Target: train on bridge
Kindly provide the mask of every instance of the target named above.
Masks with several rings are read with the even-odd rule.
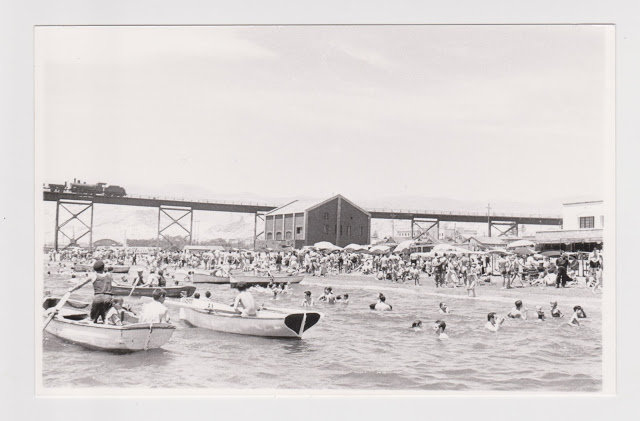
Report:
[[[95,184],[89,184],[74,179],[74,181],[70,183],[65,182],[64,184],[49,184],[44,186],[44,189],[54,193],[58,192],[61,193],[71,193],[86,196],[122,197],[126,196],[126,191],[123,187],[100,182]]]

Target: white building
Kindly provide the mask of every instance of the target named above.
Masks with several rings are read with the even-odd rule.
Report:
[[[604,205],[603,201],[590,201],[588,202],[583,202],[567,203],[563,204],[563,230],[596,229],[604,229]]]

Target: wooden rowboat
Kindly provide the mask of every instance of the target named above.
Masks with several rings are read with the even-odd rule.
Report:
[[[89,320],[89,316],[86,312],[63,307],[45,328],[46,332],[62,339],[87,348],[120,353],[124,353],[159,348],[166,344],[173,334],[176,326],[166,323],[138,323],[136,318],[128,318],[132,322],[119,326],[93,323]],[[42,306],[46,309],[53,307],[60,300],[48,296]]]
[[[288,275],[285,274],[281,275],[277,275],[269,277],[265,276],[261,276],[241,275],[238,276],[232,275],[230,279],[230,284],[232,288],[235,288],[238,283],[244,283],[248,286],[266,286],[272,282],[277,283],[288,283],[293,284],[300,283],[304,279],[304,275]]]
[[[188,298],[195,293],[196,287],[191,285],[158,287],[140,286],[136,286],[132,294],[132,286],[113,283],[112,286],[112,291],[114,295],[127,296],[134,296],[141,297],[139,296],[151,297],[154,290],[160,288],[164,289],[167,293],[166,297],[180,298],[182,291],[186,293]]]
[[[116,273],[128,273],[130,270],[130,266],[124,265],[106,265],[108,272],[111,267],[111,272]],[[79,272],[93,272],[93,265],[91,264],[80,263],[76,263],[73,268],[74,271]]]
[[[307,312],[295,309],[264,308],[258,311],[256,316],[243,317],[227,305],[196,299],[184,299],[179,302],[166,300],[164,305],[177,307],[181,309],[181,318],[194,326],[226,333],[275,338],[294,338],[301,339],[304,332],[314,326],[322,317],[322,313],[312,312]]]
[[[230,284],[230,278],[222,276],[215,276],[213,271],[194,271],[192,277],[193,275],[193,283],[199,283],[222,284]]]

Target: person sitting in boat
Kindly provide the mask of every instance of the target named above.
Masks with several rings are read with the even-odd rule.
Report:
[[[136,317],[135,313],[124,307],[124,301],[122,297],[115,297],[113,300],[112,305],[107,312],[106,316],[106,320],[107,324],[120,326],[124,320],[125,313],[133,317]]]
[[[451,313],[450,308],[443,302],[442,301],[439,305],[439,313],[442,314],[447,314]]]
[[[143,277],[143,270],[138,270],[137,272],[137,276],[135,277],[133,281],[132,286],[144,286],[147,284],[146,283]]]
[[[445,322],[441,320],[437,320],[433,326],[434,330],[440,339],[448,339],[448,336],[444,331],[446,327],[446,323]]]
[[[105,265],[101,260],[97,260],[93,265],[94,273],[72,288],[69,292],[74,292],[90,282],[93,282],[94,292],[94,297],[91,305],[90,316],[91,320],[96,324],[100,318],[102,320],[103,324],[106,319],[106,314],[111,305],[113,297],[112,286],[113,279],[110,273],[104,273]]]
[[[167,294],[165,290],[157,287],[152,293],[153,301],[149,303],[144,304],[139,319],[139,323],[170,323],[170,315],[167,307],[163,305]]]
[[[386,297],[380,293],[378,302],[376,303],[371,304],[370,307],[372,310],[383,311],[389,311],[393,310],[391,305],[386,303]]]
[[[236,312],[240,313],[242,317],[257,316],[257,310],[255,301],[252,295],[247,289],[247,285],[243,282],[237,283],[237,288],[239,292],[236,297],[234,302],[233,307]]]
[[[304,307],[311,307],[314,305],[314,301],[311,296],[311,291],[305,291],[303,300],[301,306]]]

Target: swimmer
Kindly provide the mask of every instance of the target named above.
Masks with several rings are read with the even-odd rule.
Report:
[[[422,324],[421,320],[417,320],[413,322],[411,328],[415,331],[421,331],[422,329]]]
[[[451,313],[451,312],[447,305],[443,302],[442,301],[439,305],[439,313],[442,314],[447,314]]]
[[[555,302],[550,302],[551,308],[551,313],[552,317],[557,318],[564,317],[563,313],[557,307],[557,302],[553,301]]]
[[[206,291],[205,294],[205,298],[210,301],[211,295],[210,291]]]
[[[546,317],[544,311],[543,311],[541,306],[536,306],[536,311],[538,319],[538,320],[543,321],[547,318]]]
[[[433,328],[437,335],[438,335],[439,339],[448,339],[448,336],[444,331],[446,327],[446,323],[445,322],[441,320],[437,320],[434,325]]]
[[[527,308],[523,306],[522,301],[518,299],[515,303],[515,307],[507,314],[508,317],[513,318],[520,318],[526,320],[527,318]]]
[[[370,304],[370,309],[380,311],[389,311],[393,310],[391,305],[386,303],[386,297],[380,293],[379,300],[377,303]]]
[[[496,312],[492,312],[487,315],[487,320],[489,321],[485,324],[485,328],[493,332],[497,332],[500,328],[503,323],[504,323],[505,319],[501,318],[496,321]]]
[[[342,299],[342,304],[345,305],[349,304],[349,294],[344,294],[343,298]]]
[[[569,321],[567,324],[571,326],[579,326],[580,324],[578,320],[579,316],[580,306],[576,306],[573,308],[574,312]]]
[[[578,305],[574,307],[574,311],[576,311],[578,319],[579,318],[587,318],[586,314],[580,305]]]
[[[311,307],[314,305],[314,301],[311,296],[311,291],[305,291],[303,300],[301,304],[302,307]]]
[[[196,299],[200,299],[200,293],[196,292],[195,294],[194,292],[193,298]]]

